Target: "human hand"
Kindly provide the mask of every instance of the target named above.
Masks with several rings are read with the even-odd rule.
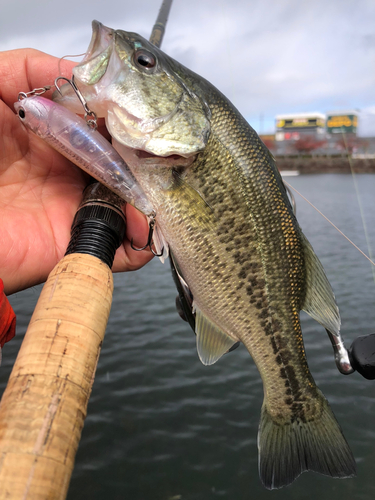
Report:
[[[27,92],[46,85],[52,85],[58,75],[70,77],[74,62],[62,60],[58,69],[58,59],[38,51],[29,48],[0,53],[0,278],[4,281],[5,294],[10,294],[45,281],[49,273],[65,253],[70,237],[71,224],[82,197],[83,188],[88,184],[88,176],[38,137],[24,127],[14,112],[13,104],[17,101],[19,92]],[[117,250],[113,267],[114,272],[135,270],[146,264],[153,257],[150,251],[135,252],[129,245],[132,238],[136,247],[144,246],[148,233],[148,224],[144,216],[130,205],[126,203],[127,232],[122,246]],[[51,98],[52,90],[43,95]]]

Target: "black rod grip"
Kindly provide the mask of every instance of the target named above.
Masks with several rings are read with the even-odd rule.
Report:
[[[111,268],[117,248],[121,245],[126,231],[126,220],[122,208],[124,204],[123,200],[108,189],[99,183],[92,183],[85,190],[83,199],[74,218],[71,230],[71,237],[65,256],[74,253],[88,254],[97,257]]]

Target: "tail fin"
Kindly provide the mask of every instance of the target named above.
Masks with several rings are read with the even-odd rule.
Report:
[[[261,480],[267,489],[281,488],[293,482],[302,472],[310,470],[326,475],[338,478],[355,477],[356,469],[353,455],[331,410],[326,399],[322,396],[323,409],[320,415],[309,421],[300,418],[281,424],[273,420],[269,413],[265,404],[263,404],[258,437],[259,459],[259,471]]]

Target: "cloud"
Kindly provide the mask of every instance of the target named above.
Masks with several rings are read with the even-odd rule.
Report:
[[[359,113],[358,128],[358,133],[362,136],[375,137],[375,105],[367,108],[361,109]]]
[[[276,114],[288,112],[325,111],[336,108],[350,108],[371,109],[374,104],[375,72],[375,39],[373,33],[375,18],[375,2],[371,0],[282,0],[189,0],[174,0],[163,44],[163,48],[167,53],[210,81],[231,99],[249,121],[262,114],[264,124],[272,122]],[[31,2],[27,0],[7,1],[0,22],[0,50],[26,46],[31,46],[58,56],[85,51],[91,38],[91,20],[95,18],[108,26],[137,32],[148,38],[160,5],[159,0],[112,0],[49,1]],[[361,133],[366,133],[371,119],[364,119]]]

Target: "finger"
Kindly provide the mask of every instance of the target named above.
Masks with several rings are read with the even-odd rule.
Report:
[[[126,214],[127,226],[126,239],[124,243],[124,248],[131,266],[136,268],[141,267],[153,257],[152,253],[148,247],[144,250],[140,251],[135,250],[131,247],[141,248],[145,245],[148,239],[149,229],[149,224],[147,218],[140,212],[128,203],[126,206]]]
[[[117,251],[113,268],[113,272],[119,272],[135,270],[142,267],[153,258],[153,254],[148,248],[141,251],[137,251],[132,248],[131,242],[133,239],[133,247],[143,247],[146,243],[148,238],[149,226],[146,217],[129,204],[126,204],[126,209],[125,209],[127,224],[126,238],[125,238],[122,246]]]
[[[144,215],[132,206],[130,204],[126,204],[125,215],[126,213],[127,227],[127,231],[126,236],[129,241],[133,240],[134,246],[139,247],[144,246],[148,238],[149,226],[147,219]]]
[[[63,60],[33,49],[18,49],[0,53],[0,97],[9,107],[13,107],[13,103],[17,100],[19,92],[28,92],[34,89],[48,85],[53,85],[57,76],[62,76],[71,77],[72,70],[76,63],[68,60]],[[49,98],[52,94],[52,90],[45,94]],[[59,60],[60,62],[60,71],[59,68]]]

